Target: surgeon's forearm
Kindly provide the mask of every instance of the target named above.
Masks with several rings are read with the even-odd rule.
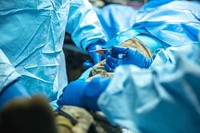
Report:
[[[106,41],[105,34],[104,36],[103,30],[97,16],[92,7],[90,3],[86,0],[83,0],[78,2],[70,1],[70,8],[67,25],[66,30],[71,36],[76,45],[80,48],[84,50],[86,50],[86,47],[91,44],[93,44],[97,42],[100,42],[105,43]]]

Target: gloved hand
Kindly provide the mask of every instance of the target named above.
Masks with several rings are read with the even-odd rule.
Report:
[[[87,47],[87,49],[89,56],[93,59],[94,63],[93,65],[94,65],[98,63],[103,59],[103,55],[96,52],[92,52],[90,51],[95,50],[102,49],[104,47],[103,44],[97,43],[96,44],[92,44]]]
[[[7,103],[16,98],[21,98],[30,97],[29,93],[27,91],[18,81],[19,80],[16,80],[13,82],[3,89],[3,90],[0,94],[0,108],[1,108]]]
[[[86,68],[89,68],[94,66],[95,65],[93,61],[87,60],[85,62],[84,61],[82,65]]]
[[[132,64],[137,66],[141,68],[148,68],[151,64],[153,60],[152,58],[147,58],[141,54],[141,53],[136,50],[128,48],[117,46],[113,46],[111,51],[109,52],[107,52],[106,62],[104,66],[107,71],[112,72],[113,72],[116,67],[122,64]]]
[[[65,105],[69,105],[82,107],[86,109],[94,111],[98,111],[100,110],[97,104],[97,100],[101,93],[105,90],[108,85],[110,81],[110,79],[108,78],[100,77],[96,77],[89,82],[88,82],[84,80],[80,79],[70,83],[64,90],[63,93],[58,100],[57,104],[60,106]]]

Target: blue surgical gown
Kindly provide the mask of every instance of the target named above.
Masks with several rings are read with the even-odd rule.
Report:
[[[106,90],[100,96],[98,103],[101,109],[106,116],[112,123],[132,130],[136,133],[200,133],[200,83],[200,48],[192,45],[185,45],[178,48],[171,47],[166,50],[163,49],[158,52],[154,61],[150,69],[141,69],[131,65],[120,66],[115,70],[114,76]]]
[[[62,50],[65,31],[65,28],[71,34],[73,39],[77,46],[84,50],[89,44],[97,42],[105,42],[105,38],[99,22],[95,13],[92,9],[92,7],[87,0],[47,0],[29,1],[11,0],[13,1],[5,0],[0,0],[0,35],[1,39],[0,43],[0,47],[16,70],[21,76],[21,84],[23,84],[31,94],[43,94],[52,100],[56,99],[63,89],[67,84],[67,79],[64,54]]]
[[[0,72],[1,70],[0,75],[0,95],[1,93],[4,88],[5,87],[7,86],[21,76],[20,75],[20,74],[17,73],[14,67],[10,62],[9,60],[1,49],[0,50]]]
[[[115,4],[109,4],[102,8],[98,8],[94,7],[94,9],[101,23],[102,27],[103,27],[107,37],[109,40],[113,38],[113,37],[119,33],[128,29],[132,27],[134,23],[137,11],[137,10],[132,7],[123,5]]]
[[[159,48],[167,48],[171,46],[181,46],[187,44],[193,44],[198,42],[197,36],[200,29],[200,2],[192,2],[180,0],[153,0],[148,2],[137,12],[133,26],[128,30],[121,33],[108,42],[107,46],[109,47],[113,45],[118,45],[127,40],[131,38],[135,37],[141,41],[145,45],[152,50],[152,52]]]
[[[27,92],[25,88],[18,82],[20,79],[20,74],[16,72],[15,68],[14,67],[10,62],[9,60],[1,49],[0,50],[0,84],[0,109],[6,104],[11,101],[17,98],[27,98],[31,96],[27,93]]]

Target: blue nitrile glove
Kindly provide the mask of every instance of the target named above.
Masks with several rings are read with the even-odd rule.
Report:
[[[26,88],[19,83],[18,80],[16,80],[13,82],[3,89],[3,90],[0,94],[0,108],[1,108],[7,103],[15,99],[16,98],[21,98],[30,97],[29,93],[27,92]]]
[[[100,95],[106,88],[110,81],[110,79],[108,78],[100,77],[96,77],[89,82],[88,82],[84,80],[80,79],[70,83],[64,90],[57,103],[58,103],[59,106],[65,105],[69,105],[82,107],[92,111],[98,111],[100,110],[97,104],[97,100]]]
[[[83,64],[82,64],[85,68],[89,68],[94,66],[94,62],[89,60],[85,60],[87,61],[83,62]]]
[[[109,52],[107,52],[106,62],[104,66],[107,71],[112,72],[113,72],[116,67],[123,64],[132,64],[137,66],[141,68],[148,68],[151,64],[153,60],[152,58],[147,58],[141,54],[141,53],[136,50],[128,48],[117,46],[113,46],[111,51]]]
[[[93,59],[94,63],[93,65],[97,64],[98,63],[103,59],[103,55],[100,54],[96,52],[92,52],[90,51],[95,50],[102,49],[104,47],[103,44],[97,43],[96,44],[92,44],[87,47],[87,49],[89,56]]]

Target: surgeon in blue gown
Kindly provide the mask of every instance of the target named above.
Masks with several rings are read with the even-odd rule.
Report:
[[[100,10],[103,11],[101,15],[97,9],[97,13],[100,14],[99,17],[106,32],[106,34],[112,35],[111,39],[112,40],[108,42],[107,47],[110,47],[114,45],[119,45],[124,42],[132,38],[135,38],[142,42],[143,44],[153,52],[159,48],[167,48],[171,46],[181,46],[186,44],[197,43],[197,35],[200,28],[200,2],[194,2],[182,0],[161,0],[163,1],[155,0],[150,0],[134,14],[131,10],[129,15],[126,11],[124,17],[122,11],[121,15],[119,12],[114,12],[112,9],[116,8],[114,5]],[[133,25],[128,29],[120,33],[113,38],[112,32],[108,27],[114,22],[113,29],[117,29],[117,25],[119,25],[119,29],[125,27],[130,27],[130,23]],[[131,16],[129,20],[127,15]],[[124,8],[121,7],[119,10]],[[124,9],[125,11],[125,6]],[[126,9],[129,10],[131,9]]]
[[[91,4],[86,0],[50,0],[28,1],[23,1],[13,0],[15,1],[0,0],[0,33],[1,39],[0,44],[0,48],[7,57],[16,71],[21,77],[19,81],[27,90],[29,94],[43,94],[51,100],[55,100],[61,94],[63,89],[67,84],[67,80],[65,60],[62,48],[64,39],[65,29],[71,34],[73,40],[80,49],[87,51],[98,48],[105,44],[106,40],[103,31],[95,13],[92,8]],[[97,53],[89,53],[94,60],[95,63],[99,62],[101,58]],[[0,78],[1,82],[10,82],[8,77],[5,81]]]

